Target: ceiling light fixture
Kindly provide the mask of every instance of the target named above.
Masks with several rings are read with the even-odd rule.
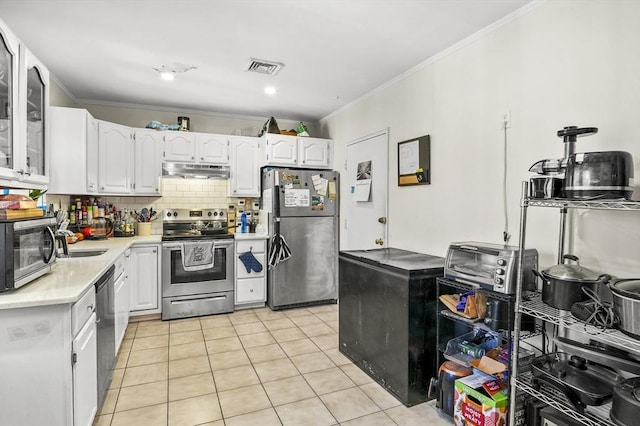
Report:
[[[159,68],[154,68],[154,70],[158,72],[163,80],[170,81],[174,80],[177,73],[183,73],[192,70],[197,69],[197,67],[178,63],[174,63],[168,66],[163,65]]]
[[[264,88],[264,93],[268,95],[275,95],[276,93],[276,88],[271,86]]]

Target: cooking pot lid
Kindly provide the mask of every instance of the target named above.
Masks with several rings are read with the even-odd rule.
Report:
[[[597,280],[601,274],[579,265],[565,264],[557,264],[542,271],[547,275],[552,278],[564,280],[592,282]]]
[[[619,290],[619,292],[631,297],[636,298],[640,298],[640,279],[632,279],[628,280],[618,280],[611,285],[614,290]]]

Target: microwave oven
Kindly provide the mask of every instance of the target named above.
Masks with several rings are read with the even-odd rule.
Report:
[[[56,259],[56,242],[53,230],[55,226],[55,218],[39,218],[37,219],[0,221],[0,246],[2,250],[0,257],[0,292],[3,292],[16,289],[30,282],[51,271]]]

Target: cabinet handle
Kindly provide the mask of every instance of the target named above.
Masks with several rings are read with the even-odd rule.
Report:
[[[154,249],[153,248],[152,253],[156,253],[157,251],[158,250]]]
[[[17,173],[21,175],[24,175],[24,171],[23,169],[19,169],[18,171],[17,169]]]
[[[251,294],[254,290],[252,289],[250,289]]]
[[[104,185],[103,187],[101,187],[102,190],[106,190],[105,189]]]
[[[204,157],[201,157],[201,160],[204,161]]]
[[[30,170],[29,170],[26,172],[24,173],[28,176],[32,176],[30,175],[32,174]]]
[[[93,305],[88,305],[87,308],[88,311],[93,311],[94,307]]]
[[[196,158],[192,156],[191,159],[194,160]]]

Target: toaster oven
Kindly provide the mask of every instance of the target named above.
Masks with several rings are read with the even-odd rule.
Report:
[[[446,257],[444,272],[446,278],[483,288],[483,289],[507,294],[515,294],[516,286],[519,248],[514,246],[477,242],[456,242],[450,244]],[[536,278],[532,270],[538,268],[538,253],[536,249],[524,249],[524,258],[523,291],[536,290]]]

